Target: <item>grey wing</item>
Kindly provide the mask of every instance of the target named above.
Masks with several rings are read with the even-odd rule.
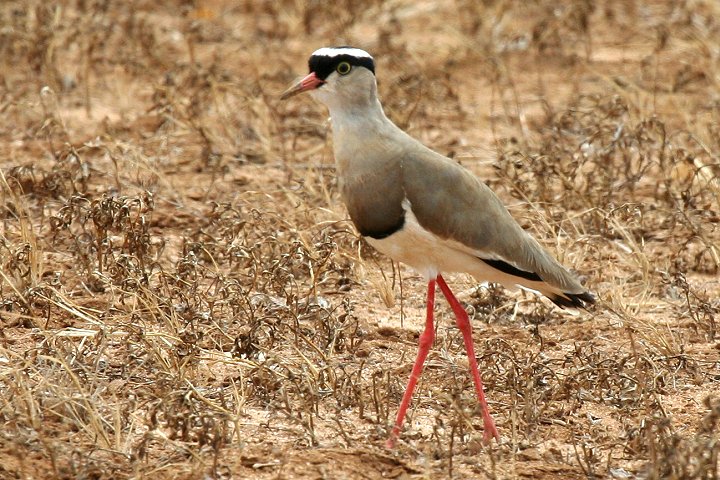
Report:
[[[480,259],[499,270],[530,281],[541,281],[564,292],[574,295],[582,294],[587,291],[577,280],[528,234],[516,222],[493,191],[466,169],[451,160],[423,147],[414,152],[402,162],[403,185],[405,193],[420,224],[439,237],[457,242],[471,251]]]

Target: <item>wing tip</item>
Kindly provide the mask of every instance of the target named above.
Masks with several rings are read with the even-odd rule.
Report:
[[[578,308],[587,309],[588,306],[596,303],[596,297],[588,291],[579,294],[565,293],[553,295],[548,297],[554,304],[561,308]]]

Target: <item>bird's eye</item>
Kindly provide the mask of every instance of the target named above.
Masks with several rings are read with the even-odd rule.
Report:
[[[351,65],[347,62],[341,62],[337,65],[336,70],[340,75],[344,75],[348,74],[351,70]]]

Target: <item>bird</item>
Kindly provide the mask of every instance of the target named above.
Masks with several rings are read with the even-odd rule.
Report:
[[[393,260],[408,265],[427,280],[426,321],[419,342],[418,352],[392,429],[386,442],[386,448],[393,448],[400,434],[407,410],[435,336],[434,311],[436,287],[440,289],[454,313],[457,326],[462,334],[483,421],[483,442],[502,441],[488,407],[475,355],[469,316],[444,279],[443,273],[467,273],[480,282],[498,283],[510,289],[522,288],[543,295],[559,307],[586,308],[595,302],[595,296],[517,223],[494,192],[474,174],[456,162],[430,149],[398,127],[385,114],[378,95],[374,58],[367,51],[351,46],[319,47],[308,59],[309,73],[281,94],[281,101],[306,91],[329,109],[337,177],[340,193],[353,224],[370,245]]]

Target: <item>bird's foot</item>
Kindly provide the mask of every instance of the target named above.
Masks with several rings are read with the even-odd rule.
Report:
[[[495,425],[494,421],[487,411],[484,411],[483,418],[484,425],[483,442],[484,445],[489,445],[494,438],[500,444],[501,439],[497,429]]]
[[[398,439],[400,432],[400,426],[396,425],[392,430],[388,438],[385,443],[385,447],[388,449],[394,449],[397,438]]]

